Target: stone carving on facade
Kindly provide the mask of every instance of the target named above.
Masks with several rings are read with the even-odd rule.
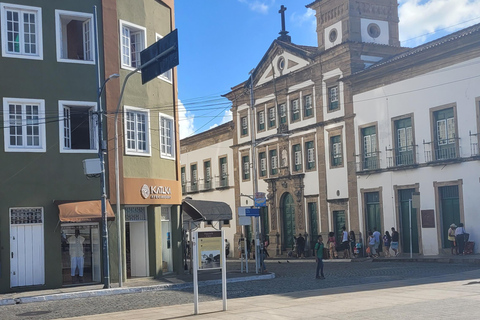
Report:
[[[270,217],[272,218],[270,220],[271,224],[271,230],[276,230],[277,228],[277,208],[275,198],[276,191],[276,187],[274,182],[269,182],[269,186],[267,190],[268,194],[267,195],[267,200],[269,204]]]
[[[286,149],[283,149],[282,152],[281,161],[281,165],[282,167],[286,167],[288,164],[288,153]]]
[[[335,18],[338,16],[341,16],[345,10],[345,4],[343,4],[323,14],[321,14],[321,20],[320,18],[321,24],[323,24]]]
[[[357,2],[356,7],[356,11],[358,11],[361,15],[370,14],[379,15],[383,15],[384,17],[388,17],[390,13],[390,8],[389,6],[385,6],[374,4],[363,2]]]

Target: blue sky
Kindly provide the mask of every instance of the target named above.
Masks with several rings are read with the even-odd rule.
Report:
[[[231,120],[230,102],[220,96],[230,91],[230,88],[246,80],[251,69],[255,68],[281,29],[281,23],[279,11],[281,5],[286,6],[286,28],[295,44],[317,46],[316,25],[314,11],[306,8],[313,0],[177,0],[175,4],[176,26],[179,31],[179,41],[180,63],[178,67],[178,84],[179,98],[184,107],[180,106],[180,138],[199,133]],[[480,0],[399,0],[400,38],[402,46],[413,47],[452,32],[480,22]]]

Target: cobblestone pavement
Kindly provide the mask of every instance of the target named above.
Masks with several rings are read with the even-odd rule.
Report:
[[[474,270],[479,270],[479,265],[473,264],[457,264],[406,262],[347,262],[337,261],[325,263],[325,280],[314,280],[315,268],[315,261],[308,259],[288,261],[284,260],[267,260],[267,270],[276,274],[275,279],[257,281],[239,282],[228,284],[228,299],[278,293],[285,293],[324,288],[332,288],[362,284],[371,284],[390,281],[417,279],[419,283],[435,281],[435,276],[458,274],[462,279],[462,273]],[[140,309],[179,304],[192,303],[193,309],[193,288],[181,290],[173,290],[88,298],[13,305],[0,307],[0,316],[1,320],[20,319],[52,319],[136,309]],[[199,301],[221,300],[221,285],[216,285],[199,287]],[[228,261],[229,271],[241,268],[238,261]],[[255,270],[252,262],[249,270]],[[471,277],[471,273],[466,273],[464,277]]]

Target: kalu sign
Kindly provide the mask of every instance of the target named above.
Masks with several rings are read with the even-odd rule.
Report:
[[[149,186],[146,184],[144,184],[141,189],[141,194],[144,199],[171,199],[172,192],[170,187],[164,186]]]

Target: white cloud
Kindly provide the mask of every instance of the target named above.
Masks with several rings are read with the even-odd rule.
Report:
[[[267,14],[269,9],[274,5],[275,1],[275,0],[264,1],[256,0],[238,0],[238,1],[247,5],[252,11],[263,14]]]
[[[212,129],[218,126],[233,120],[233,118],[231,110],[226,110],[220,123],[218,125],[217,123],[211,126],[209,129]]]
[[[179,131],[180,137],[178,138],[182,139],[191,135],[195,132],[194,127],[194,114],[186,110],[185,106],[183,104],[180,100],[178,100],[178,104],[179,124]]]
[[[480,22],[480,0],[399,0],[399,13],[400,23],[399,28],[401,45],[412,47],[439,37],[474,24]],[[438,31],[436,35],[431,34]]]

